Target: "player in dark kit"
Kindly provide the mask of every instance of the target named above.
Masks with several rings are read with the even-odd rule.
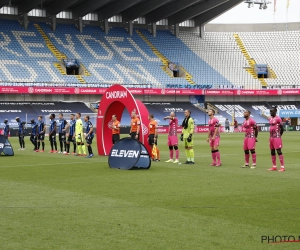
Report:
[[[3,129],[4,133],[3,134],[6,139],[7,139],[10,133],[10,130],[9,126],[8,121],[6,118],[4,121],[5,126],[4,124],[4,131]]]
[[[68,155],[69,155],[70,148],[70,144],[73,143],[73,153],[71,154],[75,154],[76,152],[76,147],[75,132],[75,128],[76,124],[75,115],[73,114],[71,114],[70,119],[70,123],[66,126],[66,130],[69,129],[69,132],[66,144],[66,152],[63,154]]]
[[[37,149],[38,147],[39,152],[44,152],[45,146],[44,140],[46,127],[43,121],[42,120],[43,118],[44,117],[40,116],[38,118],[38,136],[37,141],[38,139],[37,145]],[[42,150],[40,150],[40,145],[42,142]]]
[[[25,128],[24,126],[25,122],[22,122],[19,117],[16,117],[15,121],[16,120],[18,124],[18,130],[16,135],[20,138],[19,139],[20,149],[18,150],[25,150],[25,143],[24,139],[25,133]]]
[[[86,136],[85,135],[86,144],[89,154],[86,158],[91,158],[95,155],[93,155],[92,146],[91,148],[92,141],[94,137],[93,126],[89,119],[91,118],[89,116],[85,116],[84,119],[85,122]]]
[[[56,134],[56,121],[54,120],[55,118],[55,114],[51,114],[50,117],[50,121],[49,134],[49,138],[51,147],[51,151],[48,153],[57,153],[57,149]],[[55,147],[55,151],[54,149]]]
[[[59,115],[59,120],[57,125],[58,129],[59,137],[60,147],[60,151],[57,153],[66,153],[66,127],[68,123],[63,117],[63,115],[61,112]],[[64,152],[63,150],[64,148]]]
[[[37,143],[38,129],[38,125],[33,118],[32,120],[31,118],[30,126],[31,124],[31,130],[32,128],[30,135],[30,140],[34,146],[34,150],[35,152],[39,152],[37,148]]]
[[[280,162],[281,166],[280,170],[278,170],[280,172],[284,172],[285,171],[284,162],[284,158],[281,150],[282,146],[282,135],[284,131],[284,129],[281,118],[275,114],[277,114],[277,106],[272,106],[271,110],[270,108],[270,113],[271,117],[269,118],[270,128],[270,136],[269,143],[271,152],[271,156],[273,167],[267,170],[273,171],[277,170],[276,160],[276,150],[279,157]]]

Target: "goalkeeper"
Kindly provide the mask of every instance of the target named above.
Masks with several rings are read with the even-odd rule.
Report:
[[[82,120],[81,119],[81,113],[76,113],[76,120],[75,131],[76,139],[78,154],[74,155],[77,156],[86,156],[86,151],[84,143],[83,124]]]
[[[184,164],[194,164],[194,157],[193,142],[194,122],[193,118],[191,116],[191,111],[189,110],[185,110],[184,115],[185,115],[185,119],[183,120],[182,127],[182,133],[180,138],[182,142],[183,141],[185,149],[187,160]]]

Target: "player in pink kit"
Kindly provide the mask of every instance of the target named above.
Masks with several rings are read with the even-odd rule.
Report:
[[[245,122],[244,120],[242,127],[244,129],[245,133],[244,143],[243,147],[245,154],[245,165],[241,167],[243,168],[247,168],[249,167],[250,153],[251,151],[252,159],[252,164],[251,169],[255,169],[256,167],[256,158],[255,145],[257,140],[258,132],[257,126],[255,120],[250,117],[251,113],[250,111],[246,110],[244,113]]]
[[[271,156],[273,167],[267,170],[273,171],[277,171],[276,158],[276,150],[279,157],[280,162],[281,166],[279,172],[281,172],[285,171],[284,162],[284,158],[281,150],[282,146],[282,140],[281,138],[284,130],[281,118],[275,114],[277,114],[277,106],[272,106],[271,110],[270,108],[270,113],[271,117],[269,118],[270,128],[270,138],[269,142],[270,144]]]
[[[217,167],[221,166],[221,164],[220,153],[218,149],[220,141],[219,125],[220,127],[219,121],[215,116],[214,118],[215,112],[215,111],[211,109],[212,110],[208,110],[208,114],[210,118],[208,123],[209,127],[209,131],[207,140],[210,144],[212,155],[213,162],[212,162],[211,166],[215,166]]]
[[[168,162],[179,163],[179,156],[178,141],[177,132],[178,124],[178,120],[175,116],[175,113],[171,111],[170,116],[164,117],[164,121],[165,120],[169,119],[169,129],[168,140],[168,144],[170,152],[170,159],[165,162]],[[174,153],[173,149],[175,150],[176,158],[173,162],[173,159]]]

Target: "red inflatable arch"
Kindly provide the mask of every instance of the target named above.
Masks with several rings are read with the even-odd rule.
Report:
[[[140,136],[140,140],[145,146],[150,153],[151,150],[147,143],[148,133],[148,111],[144,104],[140,100],[136,100],[128,89],[120,85],[113,85],[112,87],[108,88],[102,97],[99,107],[98,111],[97,124],[97,137],[98,155],[109,155],[110,151],[112,147],[112,132],[109,126],[112,121],[112,115],[116,114],[120,122],[121,122],[122,115],[125,108],[126,107],[129,112],[135,111],[141,122]],[[130,126],[130,124],[125,124],[127,125]],[[125,125],[121,123],[121,125]],[[121,131],[122,134],[122,128]]]

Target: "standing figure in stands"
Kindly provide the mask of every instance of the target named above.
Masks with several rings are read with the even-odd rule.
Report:
[[[276,156],[276,150],[279,157],[280,162],[281,166],[279,172],[281,172],[285,171],[283,154],[281,150],[282,146],[282,135],[284,131],[284,130],[281,118],[277,115],[277,106],[273,106],[270,110],[270,115],[269,119],[270,127],[270,136],[269,143],[271,152],[271,156],[273,167],[267,170],[273,171],[277,171]]]
[[[32,120],[31,118],[30,126],[31,124],[31,130],[32,128],[30,135],[30,140],[34,146],[34,150],[35,152],[39,152],[37,147],[37,143],[38,129],[38,125],[33,118]]]
[[[45,145],[44,140],[46,127],[42,119],[44,118],[41,116],[39,116],[38,119],[38,136],[37,141],[38,139],[37,147],[39,151],[40,152],[44,152],[45,148]],[[40,150],[40,145],[42,142],[42,150]]]
[[[86,131],[85,140],[86,140],[86,144],[88,151],[89,155],[85,157],[87,158],[91,158],[95,155],[93,155],[92,147],[91,147],[94,136],[93,127],[92,123],[90,122],[90,118],[88,115],[84,117]]]
[[[73,156],[76,152],[76,146],[75,133],[75,129],[76,123],[75,116],[76,115],[72,114],[70,116],[70,123],[66,126],[66,130],[69,129],[68,139],[67,140],[66,145],[67,149],[65,153],[63,154],[68,155],[69,155],[70,149],[70,144],[73,143]]]
[[[185,149],[187,160],[184,164],[194,164],[194,158],[193,141],[194,125],[194,121],[192,117],[191,116],[191,111],[189,110],[185,110],[184,115],[185,115],[185,119],[183,120],[182,127],[182,133],[180,137],[181,141],[183,141]]]
[[[114,115],[112,115],[112,125],[110,127],[112,130],[112,143],[114,144],[118,141],[120,140],[120,123],[117,119],[117,117],[114,113]]]
[[[153,161],[160,161],[160,152],[157,146],[157,141],[158,137],[157,132],[158,124],[156,120],[155,121],[154,116],[153,114],[149,114],[148,117],[149,121],[148,130],[149,128],[148,143],[152,150],[151,151],[151,157]]]
[[[226,118],[225,123],[225,130],[228,134],[230,131],[230,123],[228,119],[229,118]]]
[[[245,120],[243,123],[242,127],[243,127],[245,131],[245,135],[243,147],[245,155],[245,164],[241,167],[243,168],[247,168],[249,167],[250,153],[251,151],[252,159],[252,164],[251,169],[255,169],[256,167],[256,157],[255,146],[257,141],[258,131],[257,126],[255,120],[250,117],[251,113],[251,112],[247,110],[245,111],[244,112],[244,116]]]
[[[66,152],[66,127],[68,124],[68,123],[64,118],[62,113],[60,113],[59,116],[58,127],[59,137],[60,147],[60,151],[57,153],[61,153],[65,154]]]
[[[24,126],[25,122],[22,122],[19,117],[16,117],[15,121],[16,120],[18,124],[18,130],[16,135],[20,138],[19,139],[20,149],[18,150],[25,150],[25,139],[24,141],[25,133],[25,128]]]
[[[165,120],[169,119],[169,126],[168,139],[168,143],[170,154],[170,158],[165,162],[179,163],[179,156],[178,141],[177,132],[178,124],[178,120],[174,112],[171,112],[169,116],[164,117],[164,121]],[[175,160],[173,160],[174,156],[174,149],[176,157]]]
[[[132,139],[134,139],[139,140],[140,124],[140,120],[137,116],[135,111],[132,111],[131,116],[132,117],[131,122],[130,135]]]
[[[215,114],[215,110],[211,109],[207,111],[210,118],[208,123],[209,127],[209,129],[207,141],[208,142],[210,143],[211,150],[213,162],[212,162],[211,166],[215,166],[217,167],[221,166],[221,164],[220,153],[218,149],[220,141],[220,130],[219,132],[220,125],[219,120],[214,116]]]
[[[77,156],[86,156],[86,151],[85,146],[83,141],[84,137],[83,128],[83,123],[81,119],[81,113],[76,113],[76,124],[75,128],[76,140],[78,152],[79,153],[74,155]]]
[[[55,119],[55,114],[51,114],[49,118],[50,118],[49,136],[49,138],[51,149],[49,152],[50,153],[57,153],[57,149],[56,134],[56,129],[57,127]]]
[[[9,126],[8,121],[6,118],[4,121],[4,125],[3,134],[6,139],[8,139],[9,133],[10,135],[10,130]]]

